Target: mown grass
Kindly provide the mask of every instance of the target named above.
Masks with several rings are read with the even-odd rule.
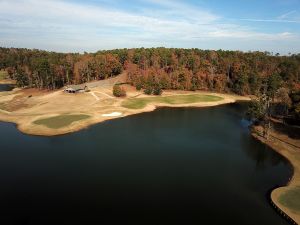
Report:
[[[2,70],[0,70],[0,80],[3,80],[7,78],[8,73],[6,71]]]
[[[191,94],[193,95],[180,95],[174,96],[160,97],[162,96],[155,97],[139,98],[129,99],[123,102],[122,106],[129,109],[140,109],[145,108],[147,104],[152,103],[164,103],[172,105],[187,104],[197,103],[202,102],[213,102],[223,100],[223,98],[221,97],[209,95],[195,94]]]
[[[90,116],[81,114],[82,115],[63,115],[47,118],[34,121],[34,124],[41,125],[45,126],[52,129],[57,129],[62,128],[71,124],[74,122],[87,119],[91,117]]]
[[[279,202],[284,206],[293,210],[300,211],[300,187],[296,187],[284,193],[279,197]]]

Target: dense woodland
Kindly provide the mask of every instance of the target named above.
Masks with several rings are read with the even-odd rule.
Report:
[[[267,52],[250,52],[246,53],[237,51],[217,51],[193,49],[142,48],[138,49],[122,49],[105,51],[89,54],[67,54],[26,49],[0,48],[0,69],[6,70],[11,78],[17,80],[17,85],[45,89],[57,89],[69,84],[77,84],[107,78],[118,75],[125,69],[128,74],[128,83],[132,84],[138,89],[155,90],[159,92],[162,89],[191,90],[207,90],[219,92],[231,92],[243,95],[249,94],[258,96],[265,93],[272,98],[287,98],[285,108],[297,115],[300,113],[300,54],[287,56],[273,55]]]

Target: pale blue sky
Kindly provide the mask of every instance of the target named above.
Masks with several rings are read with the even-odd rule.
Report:
[[[92,52],[103,49],[142,47],[169,47],[238,50],[246,51],[253,50],[267,51],[285,54],[290,53],[300,53],[300,0],[192,0],[188,1],[172,0],[135,0],[129,1],[111,0],[0,0],[0,47],[17,47],[34,48],[64,52],[81,52],[85,51]]]

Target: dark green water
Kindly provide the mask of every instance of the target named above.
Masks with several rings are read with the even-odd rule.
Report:
[[[0,92],[6,91],[10,91],[15,87],[13,85],[5,84],[0,84]]]
[[[268,193],[274,186],[285,184],[291,174],[290,166],[281,156],[258,142],[250,136],[245,123],[242,119],[245,107],[242,103],[205,109],[189,108],[174,109],[162,108],[153,112],[106,122],[73,134],[51,138],[28,136],[20,133],[13,124],[0,122],[0,224],[69,225],[118,224],[147,225],[158,224],[171,225],[176,224],[187,225],[191,224],[272,225],[288,224],[273,209],[268,202]]]

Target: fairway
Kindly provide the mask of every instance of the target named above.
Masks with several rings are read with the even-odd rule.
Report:
[[[191,95],[180,95],[174,96],[160,97],[162,96],[156,97],[139,98],[131,99],[127,100],[122,103],[122,106],[129,109],[140,109],[145,108],[147,104],[152,103],[163,103],[172,105],[189,104],[203,102],[214,102],[223,100],[223,98],[221,97],[211,95],[193,94]]]
[[[87,119],[91,117],[90,116],[81,114],[82,115],[62,115],[38,120],[34,121],[34,124],[38,125],[42,125],[52,129],[57,129],[62,128],[71,124],[74,122]]]

